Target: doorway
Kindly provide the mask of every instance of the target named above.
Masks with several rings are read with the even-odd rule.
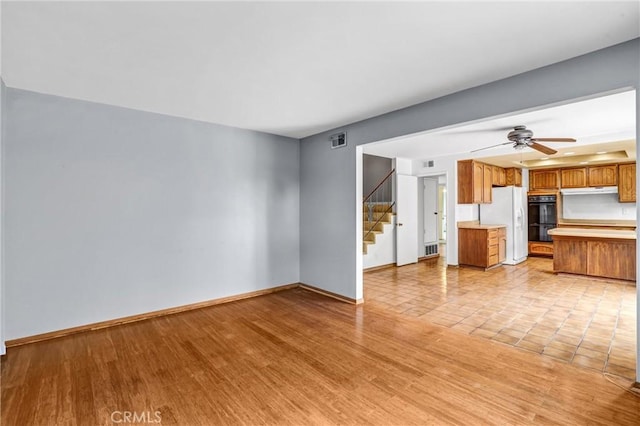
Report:
[[[446,174],[436,174],[422,177],[421,194],[419,194],[419,198],[421,225],[418,236],[420,257],[430,257],[437,256],[446,257],[446,190],[447,186],[446,179]]]

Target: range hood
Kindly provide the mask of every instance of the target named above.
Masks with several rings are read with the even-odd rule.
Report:
[[[575,188],[571,188],[561,189],[561,194],[566,196],[569,195],[581,195],[604,194],[617,194],[618,190],[617,186],[608,186],[606,187],[597,187]]]

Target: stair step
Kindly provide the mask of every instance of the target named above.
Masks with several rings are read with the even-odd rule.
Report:
[[[375,243],[373,243],[369,241],[363,241],[363,254],[367,254],[368,252],[368,246]]]
[[[385,213],[376,212],[372,213],[372,218],[374,222],[381,218],[382,218],[382,221],[391,222],[391,217],[394,215],[391,213]],[[363,215],[363,221],[368,221],[369,217],[368,213],[364,212]]]
[[[371,205],[372,210],[375,212],[384,212],[388,210],[391,204],[392,203],[377,203],[373,204],[365,203],[363,207],[364,212],[365,211],[369,211],[368,210]]]
[[[367,221],[363,222],[363,232],[367,232],[370,230],[374,231],[372,232],[377,232],[382,233],[384,229],[384,225],[390,223],[388,222],[370,222]]]
[[[373,244],[375,243],[376,239],[376,234],[380,232],[371,232],[364,236],[363,237],[363,241],[367,241],[372,243]]]

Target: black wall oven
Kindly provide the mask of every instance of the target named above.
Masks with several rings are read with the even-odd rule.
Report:
[[[557,224],[556,195],[533,195],[528,197],[528,213],[529,229],[528,236],[529,241],[534,241],[551,242],[552,238],[548,233],[549,230],[555,228]]]

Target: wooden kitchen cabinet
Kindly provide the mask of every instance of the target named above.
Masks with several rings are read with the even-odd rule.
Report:
[[[458,245],[458,261],[460,265],[466,265],[480,267],[486,269],[497,265],[503,261],[506,254],[506,231],[504,227],[501,228],[459,228],[458,233],[459,240]],[[504,230],[504,246],[501,248],[501,243],[500,230]],[[505,251],[501,259],[501,250]]]
[[[531,170],[529,173],[529,183],[530,190],[549,189],[558,189],[560,182],[560,177],[559,170],[555,169],[550,170],[548,169],[543,169],[541,170]]]
[[[618,168],[618,164],[611,164],[613,165],[592,166],[588,167],[587,185],[591,187],[604,186],[617,186]]]
[[[458,162],[458,204],[470,204],[491,203],[492,195],[491,191],[492,185],[492,166],[472,160],[462,160]]]
[[[513,186],[522,187],[522,170],[518,168],[513,167],[505,169],[506,181],[506,186]]]
[[[583,236],[579,234],[573,235],[553,235],[554,252],[554,272],[572,273],[584,275],[635,281],[636,277],[636,239],[625,239],[606,237]]]
[[[620,203],[627,202],[636,203],[636,163],[626,163],[624,164],[620,164],[618,168],[618,194]]]
[[[579,168],[569,168],[561,170],[561,188],[582,188],[587,187],[587,167],[581,167]]]
[[[492,166],[492,185],[502,187],[506,186],[506,173],[504,168],[497,166]]]

